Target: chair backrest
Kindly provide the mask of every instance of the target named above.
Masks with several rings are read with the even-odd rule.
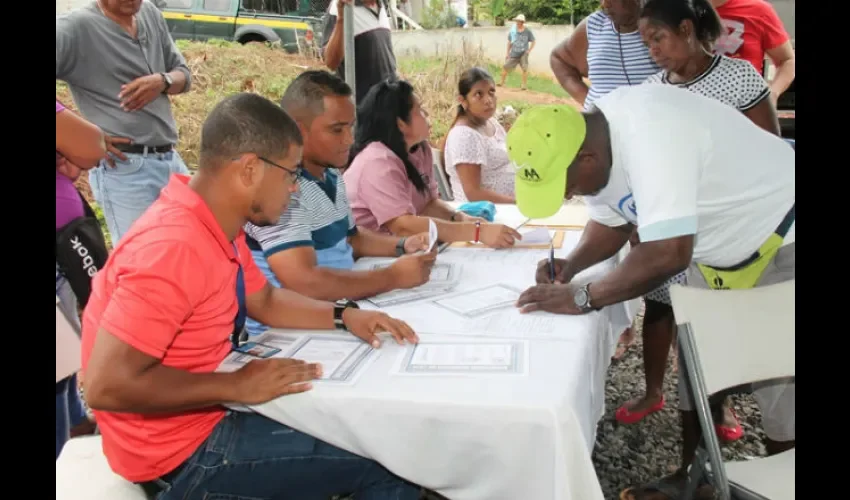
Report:
[[[795,376],[795,279],[782,283],[745,290],[712,290],[674,285],[669,288],[676,322],[680,325],[689,324],[695,343],[708,395],[722,390],[748,383],[785,377]]]
[[[433,169],[433,174],[437,182],[440,197],[445,201],[451,201],[454,199],[450,184],[442,166],[442,151],[432,147]]]

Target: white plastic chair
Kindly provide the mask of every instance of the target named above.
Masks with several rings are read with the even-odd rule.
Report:
[[[450,184],[445,174],[442,164],[442,151],[432,147],[433,168],[432,169],[434,175],[437,182],[440,198],[445,201],[453,201],[453,195]]]
[[[102,441],[100,436],[86,436],[71,439],[66,443],[56,463],[56,500],[147,500],[147,496],[141,486],[126,480],[112,471],[102,450]]]
[[[692,395],[701,426],[705,450],[700,449],[691,469],[686,500],[691,498],[703,473],[708,473],[720,499],[794,500],[795,496],[795,449],[789,450],[774,456],[743,461],[723,462],[709,407],[708,397],[721,391],[755,382],[795,377],[795,280],[746,290],[711,290],[673,285],[670,289],[688,387]]]

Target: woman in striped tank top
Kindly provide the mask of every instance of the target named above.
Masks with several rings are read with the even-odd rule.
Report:
[[[602,0],[600,10],[581,21],[572,34],[552,50],[550,58],[550,65],[561,86],[586,110],[599,98],[623,85],[638,85],[660,70],[650,56],[638,30],[639,0]],[[589,88],[582,78],[587,76],[591,83]]]
[[[561,86],[587,111],[597,99],[621,86],[641,84],[650,76],[661,70],[651,58],[638,30],[638,22],[640,10],[640,0],[600,0],[601,9],[580,22],[571,35],[554,48],[550,56],[550,65]],[[634,340],[634,333],[630,327],[622,333],[614,358],[619,359]],[[589,88],[582,77],[588,77],[591,83]],[[631,240],[633,245],[637,243],[636,231]]]

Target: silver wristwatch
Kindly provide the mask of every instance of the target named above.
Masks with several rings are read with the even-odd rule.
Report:
[[[576,290],[574,297],[574,302],[577,307],[583,312],[588,312],[593,311],[598,309],[594,308],[591,303],[591,297],[589,291],[590,283],[587,283]]]

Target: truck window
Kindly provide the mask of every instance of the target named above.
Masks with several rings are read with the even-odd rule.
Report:
[[[195,0],[156,0],[155,5],[161,9],[165,8],[170,9],[191,9]]]
[[[298,0],[242,0],[242,9],[256,12],[257,13],[262,13],[283,15],[289,13],[298,11]]]
[[[203,5],[203,10],[207,11],[220,12],[230,12],[232,0],[204,0]]]

